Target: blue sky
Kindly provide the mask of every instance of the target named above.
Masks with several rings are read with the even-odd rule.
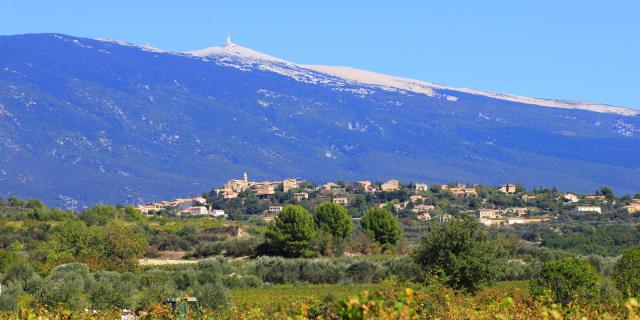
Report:
[[[333,1],[148,1],[144,0],[76,1],[22,1],[0,0],[0,35],[42,32],[55,32],[94,38],[114,38],[176,51],[192,50],[222,43],[227,32],[231,33],[234,42],[256,50],[296,62],[310,64],[345,65],[448,85],[511,93],[536,97],[595,101],[640,109],[640,1],[541,0],[469,1]]]

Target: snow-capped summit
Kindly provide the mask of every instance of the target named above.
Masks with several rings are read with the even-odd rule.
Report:
[[[347,84],[381,88],[385,89],[402,90],[434,97],[444,98],[453,103],[458,99],[454,92],[477,95],[507,101],[545,107],[586,110],[594,112],[618,114],[628,116],[634,116],[640,114],[640,112],[632,109],[591,102],[581,102],[545,99],[526,97],[510,94],[497,93],[481,90],[451,87],[423,81],[388,75],[350,67],[313,65],[301,65],[262,53],[231,42],[230,34],[226,36],[225,44],[194,51],[186,52],[190,55],[203,58],[214,58],[220,60],[219,64],[238,68],[247,71],[253,66],[262,70],[266,70],[289,76],[301,82],[340,86]],[[437,92],[445,89],[449,93],[443,94]]]
[[[186,53],[194,56],[206,58],[207,57],[229,57],[272,62],[285,63],[289,63],[287,61],[246,48],[232,42],[230,35],[227,35],[224,45],[209,47],[204,49],[186,52]]]

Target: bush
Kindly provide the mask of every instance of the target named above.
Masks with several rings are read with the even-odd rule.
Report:
[[[336,239],[343,240],[347,238],[352,233],[352,225],[351,218],[344,207],[340,205],[332,203],[325,203],[318,206],[314,209],[314,216],[315,222],[319,229],[329,233]]]
[[[93,274],[93,282],[89,291],[89,295],[92,308],[105,309],[116,307],[121,309],[126,308],[132,308],[131,298],[137,290],[138,279],[134,274],[128,273],[121,274],[117,272],[107,271],[101,271]]]
[[[445,284],[455,289],[464,290],[468,292],[475,292],[483,286],[491,283],[501,276],[510,254],[509,244],[505,239],[500,237],[490,238],[485,227],[481,225],[476,221],[471,219],[461,220],[456,219],[445,223],[433,224],[414,256],[416,263],[422,267],[427,276],[435,276]]]
[[[398,221],[388,210],[381,208],[370,208],[362,218],[361,222],[363,230],[373,236],[376,241],[382,245],[386,244],[395,245],[402,235],[402,230]]]
[[[622,292],[625,297],[635,297],[640,296],[640,248],[634,248],[625,250],[620,258],[614,266],[613,277],[617,288]]]
[[[60,303],[71,309],[81,309],[89,306],[89,302],[85,293],[90,286],[91,280],[88,266],[84,264],[75,263],[56,266],[44,280],[44,285],[39,293],[40,303],[45,306],[55,307]]]
[[[197,298],[200,305],[208,308],[215,309],[220,309],[226,307],[230,304],[230,300],[228,292],[221,284],[217,283],[207,283],[200,285],[196,285],[193,290],[193,295]]]
[[[552,261],[544,264],[541,271],[540,278],[532,281],[531,292],[537,295],[546,294],[550,294],[554,301],[566,305],[572,302],[577,301],[583,303],[593,303],[599,299],[600,281],[599,275],[593,267],[587,261],[574,258],[567,258],[567,259]]]
[[[266,254],[282,255],[288,257],[294,257],[311,256],[314,254],[309,249],[310,243],[315,234],[315,224],[312,216],[307,210],[300,206],[295,205],[291,205],[285,207],[275,220],[276,221],[268,225],[268,229],[265,235],[265,241],[260,251]]]

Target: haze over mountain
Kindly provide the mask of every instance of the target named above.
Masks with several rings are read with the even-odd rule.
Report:
[[[596,103],[538,99],[449,87],[344,67],[298,65],[232,43],[187,53],[177,53],[110,40],[96,40],[57,34],[34,34],[0,37],[0,196],[39,197],[54,205],[109,203],[137,203],[201,193],[247,169],[254,180],[299,177],[316,182],[344,179],[423,181],[430,183],[454,181],[489,184],[514,182],[588,193],[605,184],[622,193],[640,192],[640,120],[639,111]]]

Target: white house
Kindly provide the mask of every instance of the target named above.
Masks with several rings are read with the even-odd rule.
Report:
[[[577,206],[575,209],[576,212],[581,213],[596,213],[601,214],[602,212],[601,207],[597,206]]]

